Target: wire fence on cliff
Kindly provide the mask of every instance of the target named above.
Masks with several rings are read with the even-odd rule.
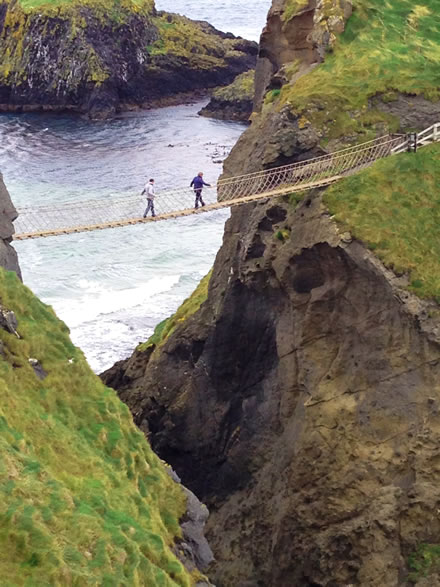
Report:
[[[329,185],[370,165],[375,161],[388,156],[405,144],[402,135],[387,135],[378,139],[313,159],[249,174],[221,179],[213,187],[203,189],[203,198],[206,205],[195,210],[195,198],[194,191],[187,187],[174,189],[159,193],[155,199],[156,216],[143,219],[143,213],[146,207],[146,198],[140,195],[134,195],[113,199],[103,199],[60,203],[55,205],[24,208],[19,210],[19,216],[15,223],[15,240],[61,235],[163,220],[231,207],[266,198],[270,198]]]

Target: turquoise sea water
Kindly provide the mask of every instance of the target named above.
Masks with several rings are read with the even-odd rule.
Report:
[[[51,305],[70,328],[73,341],[83,349],[92,368],[98,372],[130,354],[138,342],[147,340],[157,323],[172,313],[194,289],[202,276],[210,270],[221,242],[227,210],[210,214],[159,223],[83,234],[16,243],[25,282],[42,300]],[[0,168],[16,207],[29,206],[69,200],[85,200],[98,197],[109,198],[140,192],[148,177],[155,177],[159,199],[161,189],[188,184],[197,171],[203,170],[207,181],[214,181],[221,172],[221,163],[245,128],[242,124],[211,120],[196,115],[204,103],[171,107],[122,116],[114,121],[92,122],[68,115],[0,115]],[[270,2],[244,1],[238,7],[230,0],[213,3],[188,0],[159,0],[158,8],[184,13],[191,17],[210,21],[219,28],[256,39],[264,22]]]

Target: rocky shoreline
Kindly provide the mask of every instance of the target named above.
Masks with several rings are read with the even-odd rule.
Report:
[[[179,15],[156,11],[152,3],[145,1],[141,6],[129,1],[115,5],[112,13],[97,0],[68,3],[55,9],[44,5],[40,8],[26,9],[16,0],[0,1],[0,112],[71,111],[87,115],[91,118],[108,118],[123,110],[151,107],[163,100],[173,100],[178,95],[201,91],[229,83],[239,74],[254,66],[257,54],[257,44],[217,30],[206,22],[191,20]]]

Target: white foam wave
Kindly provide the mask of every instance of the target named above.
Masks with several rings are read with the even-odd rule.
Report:
[[[48,299],[47,302],[53,306],[57,314],[69,327],[74,328],[82,324],[93,321],[101,316],[111,314],[141,305],[146,306],[151,303],[152,297],[170,290],[179,282],[180,275],[171,275],[154,278],[136,287],[119,290],[106,288],[97,282],[86,280],[81,280],[77,283],[81,289],[79,297],[74,299]]]

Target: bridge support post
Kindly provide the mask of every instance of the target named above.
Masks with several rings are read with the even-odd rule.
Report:
[[[413,132],[415,133],[410,133],[407,135],[408,141],[408,147],[407,151],[410,152],[417,152],[418,144],[418,133]]]

